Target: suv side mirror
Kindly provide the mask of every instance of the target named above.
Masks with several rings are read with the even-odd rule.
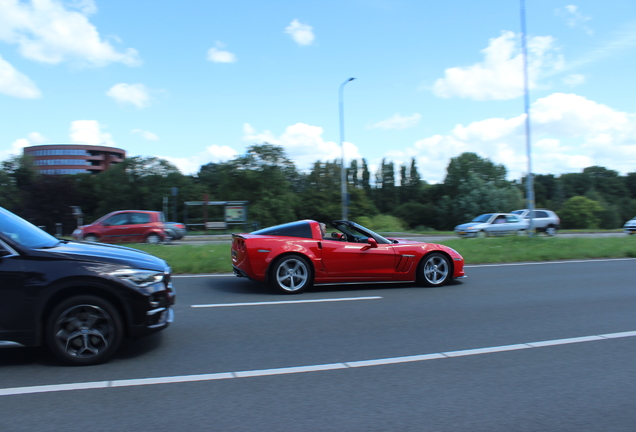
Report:
[[[360,249],[363,251],[369,250],[369,249],[378,247],[378,243],[377,242],[374,238],[370,237],[367,240],[367,245],[364,246]]]

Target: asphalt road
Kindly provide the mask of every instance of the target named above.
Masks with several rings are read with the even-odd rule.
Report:
[[[264,285],[228,276],[176,278],[177,295],[176,320],[165,332],[128,344],[109,364],[80,368],[60,366],[41,349],[13,348],[0,350],[0,431],[319,431],[636,431],[636,369],[636,308],[635,259],[516,265],[468,266],[467,279],[436,289],[399,285],[316,288],[299,296],[279,296]]]

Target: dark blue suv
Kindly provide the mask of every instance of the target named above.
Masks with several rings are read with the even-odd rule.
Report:
[[[125,338],[137,338],[166,328],[173,319],[172,306],[176,300],[171,281],[171,269],[165,261],[149,254],[130,248],[57,239],[5,209],[0,208],[0,346],[14,345],[35,346],[46,344],[53,353],[64,362],[75,365],[89,365],[104,362],[113,356]]]

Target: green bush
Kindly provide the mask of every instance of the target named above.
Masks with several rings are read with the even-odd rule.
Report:
[[[598,228],[601,220],[599,215],[604,209],[599,203],[582,196],[574,196],[565,202],[559,214],[561,221],[562,227],[566,229],[585,229]]]

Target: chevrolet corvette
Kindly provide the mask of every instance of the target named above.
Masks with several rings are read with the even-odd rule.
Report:
[[[323,233],[319,222],[311,220],[302,220],[266,228],[249,233],[233,234],[231,253],[234,275],[257,281],[269,283],[280,292],[287,294],[301,293],[313,285],[337,285],[351,283],[418,283],[423,286],[438,287],[456,278],[464,278],[464,258],[452,248],[442,245],[395,238],[386,238],[356,223],[349,221],[335,221],[330,224],[336,230],[327,235]]]

